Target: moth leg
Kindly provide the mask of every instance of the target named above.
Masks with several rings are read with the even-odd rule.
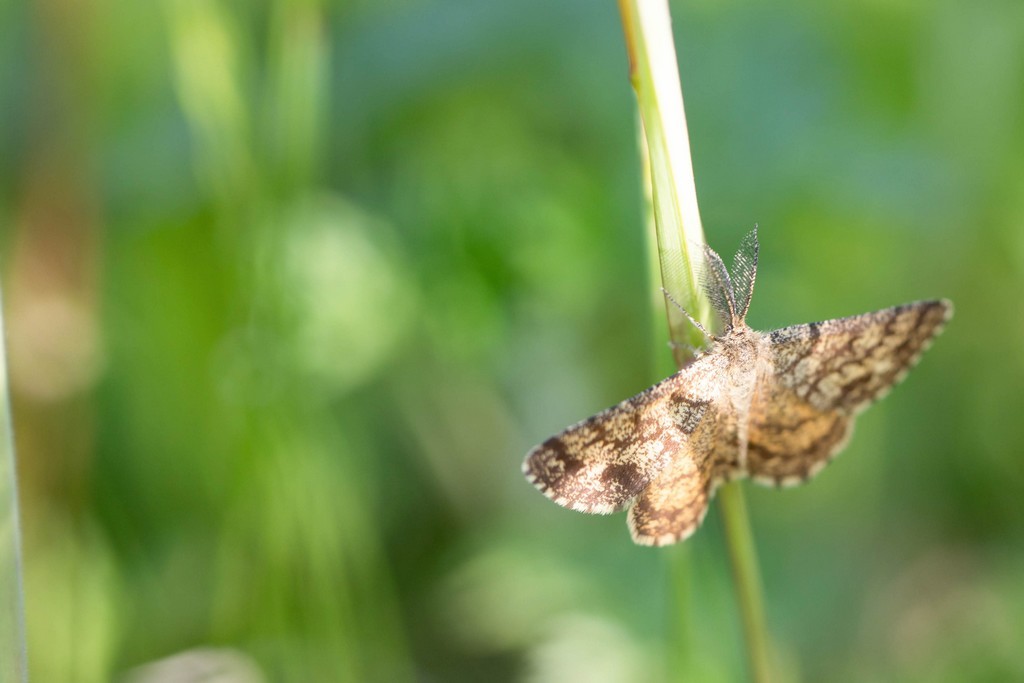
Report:
[[[675,351],[679,350],[684,351],[694,356],[698,355],[703,350],[698,347],[687,343],[671,340],[667,343],[669,348]]]
[[[714,338],[712,334],[683,307],[663,286],[661,290],[666,299],[678,309],[690,322],[693,326],[701,332],[706,339],[711,340]]]

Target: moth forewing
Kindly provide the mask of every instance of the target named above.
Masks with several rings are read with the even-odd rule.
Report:
[[[548,439],[528,453],[523,464],[524,474],[542,493],[561,506],[584,512],[604,514],[620,510],[628,506],[679,453],[702,420],[707,406],[717,399],[720,387],[713,379],[720,373],[721,359],[712,354],[705,354],[694,359],[679,372],[636,396],[576,424]]]
[[[861,410],[882,397],[905,377],[952,315],[952,304],[947,299],[914,302],[860,315],[785,328],[769,333],[778,380],[795,391],[799,397],[822,409],[837,409],[852,413]]]
[[[902,381],[952,315],[952,304],[946,300],[914,302],[862,315],[783,328],[766,335],[770,343],[775,371],[760,384],[749,422],[748,447],[748,470],[755,482],[778,486],[801,484],[816,475],[837,456],[851,436],[855,416]]]

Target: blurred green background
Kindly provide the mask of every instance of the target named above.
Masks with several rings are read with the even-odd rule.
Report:
[[[521,479],[519,461],[534,442],[659,380],[671,365],[647,268],[634,110],[616,6],[584,0],[225,1],[18,0],[0,3],[0,217],[4,290],[22,501],[31,672],[35,681],[192,681],[202,667],[225,667],[224,681],[738,681],[745,675],[734,603],[717,514],[684,546],[660,551],[632,546],[622,516],[588,517],[554,507]],[[761,270],[749,321],[760,329],[857,313],[919,298],[953,298],[957,317],[904,386],[862,417],[848,451],[809,487],[783,492],[747,487],[766,588],[769,620],[787,681],[1003,681],[1024,679],[1024,306],[1024,5],[1012,0],[768,4],[695,0],[672,7],[707,239],[725,254],[755,222],[761,227]]]

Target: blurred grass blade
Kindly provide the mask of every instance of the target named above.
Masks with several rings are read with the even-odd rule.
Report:
[[[226,207],[246,206],[250,198],[259,196],[257,163],[252,154],[253,124],[244,85],[249,81],[251,54],[243,45],[244,30],[231,12],[215,0],[164,0],[178,101],[195,137],[196,172],[217,199]]]
[[[2,311],[0,314],[0,409],[0,468],[0,574],[0,682],[27,681],[24,611],[24,597],[22,585],[20,532],[13,432],[10,409]]]
[[[273,6],[270,36],[270,100],[266,105],[272,119],[268,127],[272,132],[273,160],[282,176],[280,180],[289,188],[300,188],[311,183],[319,166],[326,100],[328,89],[325,85],[328,79],[328,52],[320,0],[278,0]]]

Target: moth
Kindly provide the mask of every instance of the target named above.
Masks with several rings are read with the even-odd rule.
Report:
[[[717,253],[706,246],[702,286],[723,324],[721,334],[712,334],[687,314],[710,342],[707,350],[697,355],[678,372],[641,393],[566,429],[529,451],[522,466],[526,478],[555,503],[580,512],[606,514],[629,508],[628,524],[634,542],[659,547],[686,539],[701,525],[717,486],[726,481],[748,477],[759,483],[785,488],[808,481],[834,459],[849,439],[856,415],[902,380],[950,318],[954,308],[949,300],[917,301],[866,314],[760,332],[745,325],[756,276],[758,245],[756,228],[743,239],[730,273]]]

